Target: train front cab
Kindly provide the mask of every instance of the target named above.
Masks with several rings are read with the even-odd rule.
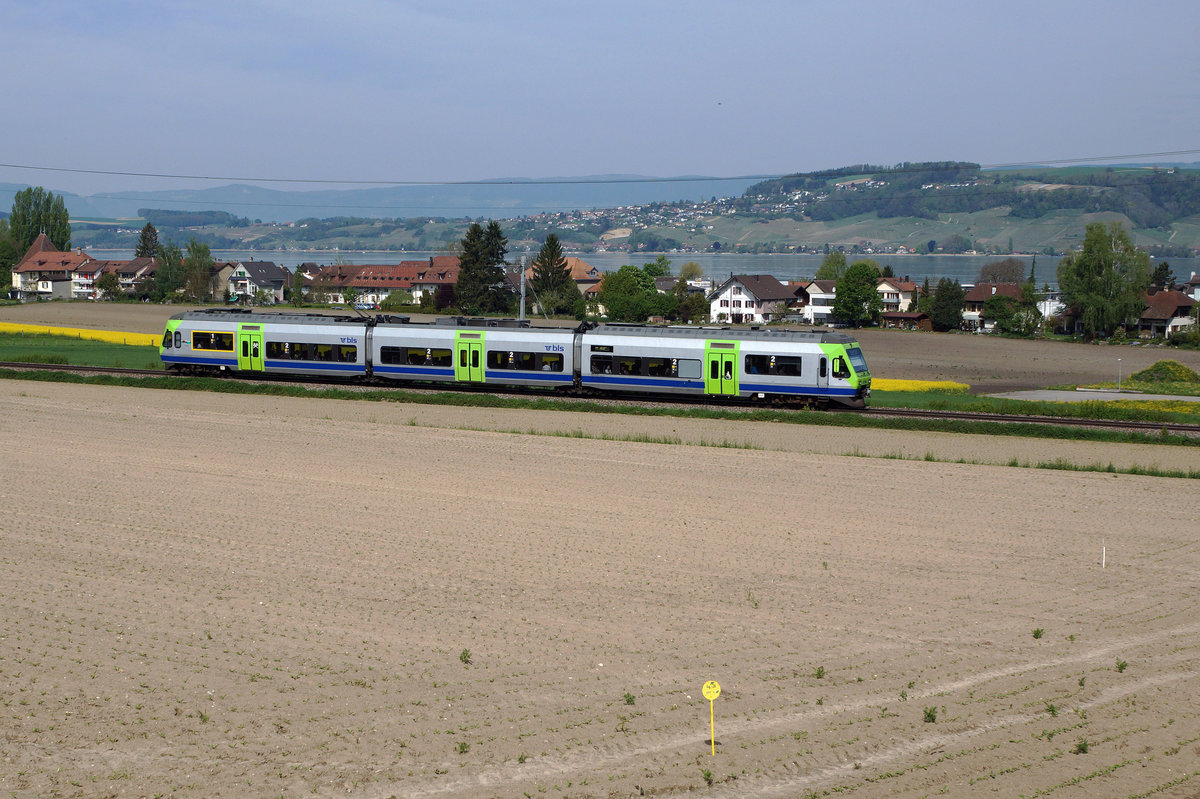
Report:
[[[860,348],[857,342],[851,341],[844,343],[821,343],[822,353],[818,375],[818,391],[837,403],[854,408],[864,408],[870,393],[871,376]]]

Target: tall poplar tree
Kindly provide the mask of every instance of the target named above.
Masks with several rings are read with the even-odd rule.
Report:
[[[21,253],[25,253],[40,233],[45,232],[56,249],[60,251],[68,251],[71,247],[71,233],[68,212],[62,197],[57,196],[41,187],[31,188],[15,193],[9,223],[11,233]]]

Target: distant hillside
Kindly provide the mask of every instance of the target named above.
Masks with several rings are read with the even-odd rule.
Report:
[[[798,211],[814,221],[832,221],[874,212],[879,218],[904,217],[935,219],[944,214],[973,213],[1004,206],[1015,219],[1034,219],[1055,211],[1070,210],[1085,214],[1107,212],[1123,214],[1139,228],[1161,228],[1200,213],[1200,172],[1176,168],[1120,167],[983,171],[977,164],[957,162],[904,164],[891,168],[861,166],[832,171],[791,175],[750,186],[743,196],[748,199],[767,199],[788,196],[796,200]]]
[[[73,218],[114,219],[138,217],[140,208],[227,212],[235,216],[268,222],[291,222],[306,218],[353,217],[372,218],[512,218],[539,213],[702,199],[739,195],[753,180],[698,177],[664,178],[623,175],[606,175],[577,178],[558,178],[535,181],[519,178],[464,184],[302,191],[290,191],[236,184],[211,188],[107,193],[85,196],[48,189],[62,195]],[[0,207],[10,208],[14,194],[27,186],[0,183]]]

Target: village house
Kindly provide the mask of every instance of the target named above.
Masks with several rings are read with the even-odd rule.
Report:
[[[359,302],[377,306],[394,292],[401,291],[411,294],[414,303],[420,303],[425,296],[434,294],[443,286],[454,286],[458,280],[459,264],[458,256],[433,256],[425,260],[403,261],[397,264],[333,265],[319,268],[314,264],[304,264],[300,267],[308,279],[305,284],[306,293],[317,291],[324,293],[329,303],[343,304],[351,289]]]
[[[30,246],[21,260],[12,270],[12,296],[19,300],[40,299],[71,299],[74,292],[72,274],[94,259],[80,249],[66,252],[58,251],[45,233],[40,233]]]
[[[907,312],[911,310],[919,288],[917,284],[906,279],[879,277],[877,289],[883,301],[883,312]]]
[[[1200,301],[1200,273],[1192,272],[1190,278],[1184,286],[1184,292],[1194,300]]]
[[[293,275],[291,271],[270,261],[255,261],[235,262],[228,278],[228,290],[230,299],[252,301],[260,291],[266,293],[269,303],[280,303],[284,301],[284,291],[290,285]]]
[[[717,321],[728,321],[735,324],[750,323],[762,323],[782,319],[796,299],[795,289],[779,282],[775,277],[768,275],[732,275],[709,295],[710,319]]]
[[[833,321],[833,305],[836,293],[836,281],[830,280],[814,280],[802,284],[796,289],[797,305],[802,321],[814,325],[827,325]]]
[[[988,332],[994,328],[994,320],[987,320],[984,315],[984,307],[988,299],[994,296],[1007,297],[1019,302],[1022,298],[1022,289],[1020,284],[1014,283],[990,283],[984,282],[976,285],[967,291],[964,297],[963,324],[965,329],[973,331]]]
[[[1180,291],[1165,291],[1152,288],[1146,296],[1146,307],[1138,321],[1137,328],[1139,336],[1144,338],[1155,337],[1168,337],[1173,334],[1189,329],[1196,323],[1190,315],[1196,300]]]

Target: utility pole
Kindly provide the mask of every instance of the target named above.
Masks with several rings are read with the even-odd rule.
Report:
[[[520,311],[519,320],[525,320],[526,296],[526,256],[522,255],[520,258]]]

